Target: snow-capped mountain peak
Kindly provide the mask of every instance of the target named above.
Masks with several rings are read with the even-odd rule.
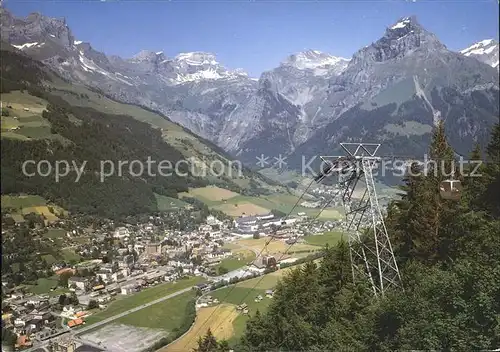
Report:
[[[460,53],[466,56],[473,57],[495,68],[499,68],[499,43],[493,39],[486,39],[474,44],[467,48],[460,51]]]
[[[337,57],[317,50],[306,50],[308,51],[301,52],[288,56],[281,64],[281,66],[288,67],[292,67],[299,70],[313,70],[315,75],[324,75],[328,73],[338,74],[346,67],[349,60],[341,57]]]
[[[195,66],[204,65],[219,65],[214,54],[202,52],[189,52],[183,53],[178,54],[175,58],[176,61],[183,62],[189,65]]]
[[[249,75],[241,69],[232,70],[228,70],[217,61],[215,55],[211,53],[201,52],[188,52],[179,54],[169,63],[175,68],[176,76],[171,83],[180,84],[188,82],[193,82],[207,80],[232,79],[240,77],[246,77]]]

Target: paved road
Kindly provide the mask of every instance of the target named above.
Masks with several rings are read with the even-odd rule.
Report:
[[[91,325],[89,325],[79,329],[70,331],[70,334],[76,336],[80,335],[92,329],[94,329],[127,315],[143,309],[153,305],[164,301],[190,291],[194,286],[193,287],[189,287],[171,294],[147,303],[128,310],[124,312],[105,319],[101,321]],[[32,352],[39,348],[42,348],[48,345],[51,340],[55,339],[56,338],[49,339],[40,344],[28,349],[22,351],[24,352]]]

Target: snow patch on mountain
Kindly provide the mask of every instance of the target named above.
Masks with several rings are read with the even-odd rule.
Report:
[[[410,18],[406,17],[407,18],[404,18],[391,27],[391,29],[395,29],[402,28],[406,27],[411,22]]]
[[[91,60],[84,56],[83,51],[79,51],[79,57],[78,57],[81,64],[81,67],[84,71],[98,73],[105,76],[110,78],[116,81],[119,81],[133,87],[133,84],[123,78],[130,78],[122,74],[118,73],[113,74],[103,69],[97,65]]]
[[[211,80],[220,79],[224,77],[221,75],[216,71],[212,69],[206,69],[208,70],[204,70],[196,72],[192,74],[188,74],[184,75],[178,74],[176,80],[178,83],[182,83],[195,81],[202,80]]]
[[[39,47],[44,45],[46,43],[42,43],[34,42],[32,43],[27,43],[20,45],[11,45],[15,47],[21,50],[34,47]]]

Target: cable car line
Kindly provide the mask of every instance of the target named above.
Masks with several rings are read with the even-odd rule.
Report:
[[[292,208],[284,217],[286,225],[286,218],[289,217],[300,202],[309,189],[315,181],[314,178],[305,189]],[[214,311],[205,319],[202,325],[198,328],[196,332],[190,340],[188,340],[184,347],[187,347],[194,337],[196,337],[197,333],[204,327],[207,322],[213,315],[218,309],[220,306],[219,304]],[[261,251],[258,254],[255,259],[256,261],[260,257],[267,247],[271,241],[276,237],[270,236],[269,240],[265,244]],[[235,288],[237,284],[234,284],[225,296],[221,301],[221,302],[225,300]],[[276,231],[283,226],[283,221],[282,219],[282,223]],[[246,269],[244,273],[245,273],[250,269]]]
[[[239,302],[239,304],[229,312],[228,316],[229,316],[233,313],[237,306],[241,305],[250,295],[264,278],[267,275],[262,275],[256,283],[248,292]],[[321,214],[328,206],[331,202],[340,192],[341,188],[340,187],[335,195],[322,207],[318,213],[310,222],[313,222],[318,219]],[[291,243],[282,254],[278,260],[276,261],[278,262],[282,260],[283,258],[295,243]],[[225,319],[221,319],[221,322],[218,324],[214,330],[215,332],[225,321]],[[233,287],[237,287],[235,283]]]

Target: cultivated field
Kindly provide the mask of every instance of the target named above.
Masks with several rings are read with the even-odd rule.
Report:
[[[258,205],[252,203],[246,202],[231,204],[224,204],[212,207],[221,211],[228,215],[232,216],[237,217],[244,215],[250,216],[251,215],[264,215],[269,213],[270,209],[262,207]]]
[[[197,316],[194,324],[186,334],[171,344],[160,350],[157,352],[180,352],[191,351],[197,344],[198,336],[204,335],[209,328],[217,339],[228,339],[232,337],[234,333],[233,326],[233,322],[238,318],[239,314],[234,308],[236,307],[231,304],[222,304],[212,307],[202,308],[197,311]]]
[[[298,243],[291,246],[287,244],[283,241],[278,239],[273,239],[275,240],[270,241],[263,254],[264,255],[278,255],[283,253],[287,250],[287,253],[291,253],[299,251],[307,251],[311,250],[313,251],[320,250],[321,247],[313,245],[301,243]],[[260,253],[269,239],[268,237],[264,237],[257,239],[239,239],[233,243],[241,246],[250,248]]]
[[[312,245],[325,246],[326,244],[333,245],[337,243],[341,239],[343,234],[340,232],[334,231],[330,231],[332,232],[326,232],[322,235],[315,235],[307,236],[304,238],[306,242]]]
[[[285,269],[271,274],[241,282],[235,285],[237,287],[227,287],[210,293],[211,296],[219,299],[224,304],[230,304],[234,309],[228,312],[219,310],[214,314],[215,319],[222,321],[231,319],[233,323],[232,330],[232,335],[229,336],[229,342],[235,342],[242,335],[245,329],[246,323],[251,315],[255,314],[256,311],[265,312],[272,300],[265,296],[265,290],[272,289],[277,285],[279,278],[289,269]],[[249,315],[245,315],[235,309],[236,306],[245,303],[248,305]],[[255,300],[260,294],[264,299],[256,303]],[[233,314],[236,314],[236,318],[233,319]],[[198,336],[203,335],[199,332]]]
[[[49,221],[54,221],[58,220],[58,217],[53,214],[47,206],[38,206],[34,207],[27,207],[22,209],[22,215],[26,215],[30,213],[34,213],[42,215]]]
[[[60,135],[52,134],[49,121],[42,117],[42,113],[46,108],[47,102],[37,97],[18,91],[2,94],[1,97],[3,104],[10,116],[1,116],[1,124],[2,138],[13,138],[26,140],[29,139],[39,139],[44,138],[53,139],[57,139],[63,142],[68,141]]]
[[[293,208],[299,199],[296,195],[285,193],[276,193],[266,196],[248,196],[242,195],[217,187],[206,187],[202,188],[191,188],[188,193],[180,193],[178,197],[187,196],[193,196],[207,204],[211,208],[219,210],[231,216],[236,217],[244,215],[260,215],[267,214],[272,210],[276,210],[287,214],[292,211],[292,216],[302,212],[311,217],[316,217],[321,210],[318,208],[309,208],[298,205]],[[319,218],[324,220],[341,218],[342,215],[338,208],[327,208],[320,214]]]
[[[214,202],[218,202],[230,199],[239,195],[238,193],[222,188],[215,186],[206,186],[208,187],[194,188],[190,188],[188,193],[181,193],[180,196],[193,196],[203,201]]]
[[[292,267],[282,269],[268,274],[261,277],[254,278],[249,280],[243,281],[237,284],[238,287],[247,288],[253,289],[255,286],[255,290],[264,290],[273,289],[277,284],[280,278],[282,277],[290,271]]]
[[[223,267],[230,271],[238,269],[252,262],[256,258],[256,254],[253,251],[244,249],[238,250],[232,250],[233,255],[230,257],[222,260],[220,264],[216,266],[216,268]]]
[[[17,222],[23,222],[23,217],[21,216],[31,213],[36,213],[44,216],[49,221],[53,221],[58,220],[58,215],[66,214],[67,212],[58,206],[52,205],[48,206],[46,200],[40,196],[32,195],[17,195],[13,196],[9,195],[1,195],[1,209],[8,209],[13,218]]]

